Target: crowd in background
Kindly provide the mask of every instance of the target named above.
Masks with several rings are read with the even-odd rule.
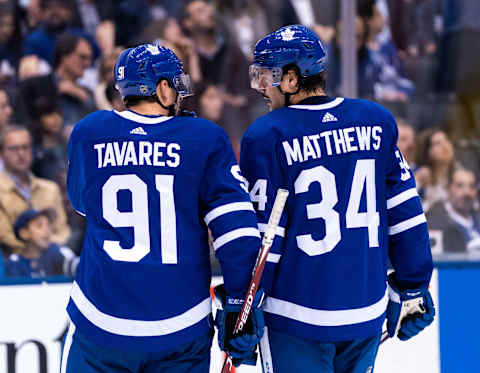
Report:
[[[215,122],[226,130],[237,153],[242,135],[252,121],[267,110],[262,97],[249,87],[248,70],[256,40],[282,26],[299,23],[309,26],[319,35],[328,49],[328,76],[327,95],[342,95],[340,1],[328,0],[0,0],[0,246],[0,276],[41,276],[73,273],[81,250],[85,220],[71,208],[65,195],[67,144],[73,125],[85,115],[96,110],[125,110],[124,105],[113,83],[113,66],[122,49],[141,43],[159,43],[172,49],[182,60],[195,85],[195,95],[182,102],[185,108]],[[377,101],[391,110],[399,125],[399,146],[414,173],[430,226],[434,252],[480,252],[480,220],[477,195],[480,159],[480,2],[475,0],[357,0],[356,30],[359,97]]]

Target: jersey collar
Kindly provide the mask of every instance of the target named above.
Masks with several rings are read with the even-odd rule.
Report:
[[[335,107],[341,104],[344,100],[344,98],[338,97],[334,98],[327,96],[315,96],[313,97],[309,97],[299,102],[299,104],[289,106],[289,108],[297,109],[316,110],[321,110],[330,109]]]
[[[119,111],[113,110],[114,113],[128,120],[143,124],[156,124],[161,123],[173,118],[174,117],[168,116],[162,116],[142,115],[137,113],[130,110],[123,111]]]

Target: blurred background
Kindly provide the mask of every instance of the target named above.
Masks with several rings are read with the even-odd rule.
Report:
[[[4,284],[71,281],[81,251],[85,220],[73,211],[65,195],[66,163],[66,145],[73,126],[85,115],[96,110],[124,110],[123,103],[113,83],[113,65],[123,48],[143,43],[157,43],[171,48],[183,62],[195,85],[195,95],[183,102],[183,107],[213,121],[226,130],[237,153],[242,135],[248,126],[267,110],[264,99],[249,87],[248,70],[256,40],[282,26],[299,23],[311,27],[323,41],[328,50],[328,74],[327,95],[357,97],[376,101],[387,107],[396,118],[399,130],[398,145],[414,173],[429,225],[432,248],[437,267],[473,269],[480,266],[480,217],[478,195],[480,168],[480,1],[472,0],[0,0],[0,282]],[[19,342],[3,342],[0,330],[0,373],[13,372]],[[41,372],[54,371],[41,365],[55,358],[46,353],[49,357],[38,365]],[[473,276],[464,278],[467,282],[480,280],[475,270]],[[7,299],[0,295],[0,303]]]

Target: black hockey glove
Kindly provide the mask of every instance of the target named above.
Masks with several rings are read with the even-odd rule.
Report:
[[[256,347],[263,335],[264,327],[264,321],[263,312],[261,306],[264,296],[263,290],[259,289],[254,298],[252,305],[252,309],[245,325],[242,331],[234,337],[233,332],[237,319],[242,307],[244,300],[230,297],[226,294],[223,284],[214,287],[215,301],[218,308],[215,319],[215,324],[218,329],[218,340],[219,346],[222,351],[228,351],[232,356],[234,365],[238,366],[242,364],[255,365],[257,360]]]

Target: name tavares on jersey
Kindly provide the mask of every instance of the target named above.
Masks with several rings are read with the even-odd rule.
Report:
[[[114,167],[125,166],[146,166],[169,167],[178,167],[181,161],[180,152],[181,148],[178,143],[153,142],[147,141],[124,141],[122,142],[111,142],[94,144],[93,147],[97,154],[97,167],[102,168],[110,166]]]
[[[292,165],[295,162],[304,162],[310,159],[318,159],[322,157],[322,148],[329,155],[338,155],[351,152],[376,150],[380,150],[382,128],[379,126],[354,126],[350,127],[323,131],[320,133],[284,141],[282,143],[288,165]]]

